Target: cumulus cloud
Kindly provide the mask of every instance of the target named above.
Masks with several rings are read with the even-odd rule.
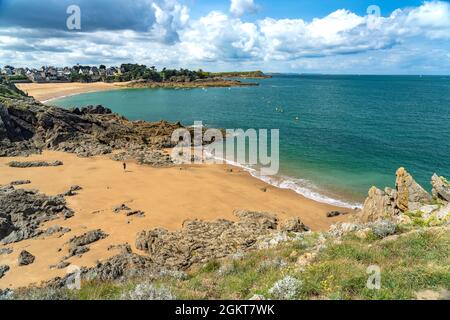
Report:
[[[188,47],[193,56],[206,59],[254,59],[266,61],[283,61],[304,58],[354,54],[374,50],[388,49],[400,44],[410,38],[421,36],[430,39],[446,39],[450,37],[450,4],[440,2],[429,2],[419,7],[395,11],[388,17],[360,16],[347,10],[342,9],[334,12],[323,18],[317,18],[309,22],[299,19],[277,19],[268,18],[252,23],[247,23],[238,18],[228,16],[219,12],[213,12],[197,21],[193,22],[189,28],[182,32],[180,38],[183,44]]]
[[[258,11],[258,7],[254,2],[254,0],[231,0],[230,11],[234,16],[241,16],[247,13],[254,13]]]
[[[97,22],[81,32],[71,32],[59,29],[51,22],[45,27],[44,21],[34,21],[32,26],[19,17],[9,17],[9,23],[0,22],[0,56],[2,60],[15,64],[28,63],[48,64],[49,52],[53,53],[51,63],[69,64],[78,63],[101,63],[112,64],[130,61],[160,66],[217,68],[254,67],[269,70],[318,70],[322,68],[347,70],[355,64],[364,65],[379,58],[379,65],[392,66],[417,67],[422,56],[422,68],[436,68],[436,61],[440,60],[450,68],[447,51],[450,47],[450,3],[438,1],[426,2],[417,7],[398,9],[388,16],[361,16],[344,9],[337,10],[326,16],[308,21],[301,19],[279,19],[267,18],[251,22],[244,21],[239,15],[249,8],[238,4],[255,2],[232,1],[233,15],[216,11],[194,20],[190,18],[188,8],[175,0],[139,0],[125,12],[124,16],[145,16],[147,20],[123,23],[118,22],[112,27]],[[0,1],[0,10],[12,0]],[[107,3],[120,3],[120,0],[111,0]],[[415,61],[410,66],[407,61]],[[243,11],[237,8],[248,8]]]

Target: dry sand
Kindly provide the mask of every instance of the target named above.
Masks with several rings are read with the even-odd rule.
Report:
[[[100,228],[111,236],[91,245],[91,250],[81,258],[75,257],[68,260],[74,265],[87,267],[95,265],[96,261],[105,259],[118,252],[106,250],[110,245],[128,243],[134,248],[135,236],[140,231],[160,227],[177,230],[185,219],[215,220],[219,218],[234,219],[233,210],[243,209],[272,212],[276,214],[282,219],[289,217],[299,217],[303,222],[314,230],[326,230],[331,224],[346,218],[326,218],[326,212],[338,208],[307,199],[289,190],[278,189],[252,177],[247,173],[235,167],[231,173],[226,165],[192,166],[165,168],[155,168],[129,163],[125,173],[121,163],[110,160],[107,156],[88,158],[80,158],[72,154],[45,151],[42,155],[37,155],[27,158],[0,158],[0,184],[7,184],[14,180],[29,179],[33,183],[22,187],[38,189],[42,193],[53,195],[65,192],[73,185],[81,185],[83,189],[77,196],[67,198],[68,206],[75,211],[75,216],[68,220],[59,219],[45,224],[42,229],[57,225],[70,228],[71,232],[59,238],[55,235],[45,238],[31,239],[7,246],[14,249],[13,254],[0,256],[0,264],[7,264],[12,268],[0,281],[0,288],[24,286],[66,274],[64,270],[50,270],[48,266],[58,263],[67,253],[67,249],[64,245],[70,238],[88,231]],[[58,167],[30,168],[11,168],[6,165],[11,160],[27,161],[36,160],[61,160],[65,165]],[[113,214],[112,207],[124,203],[134,210],[145,211],[145,217],[127,217],[123,214]],[[26,249],[37,257],[35,262],[29,266],[17,267],[17,259],[20,251]],[[267,192],[263,192],[261,188],[267,188]]]
[[[42,102],[44,102],[61,97],[84,93],[120,89],[127,85],[127,83],[106,83],[102,82],[88,83],[28,83],[16,84],[17,87],[29,95]]]

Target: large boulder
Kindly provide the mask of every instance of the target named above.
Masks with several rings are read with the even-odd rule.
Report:
[[[399,168],[396,173],[396,188],[397,192],[396,205],[402,212],[413,211],[419,210],[423,205],[431,203],[431,195],[422,188],[404,168]]]
[[[435,173],[432,177],[431,182],[432,188],[433,186],[432,193],[434,197],[445,201],[450,202],[450,182],[445,179],[444,177],[440,177],[436,174]]]
[[[359,217],[362,222],[371,222],[391,217],[397,215],[399,211],[396,206],[396,199],[397,195],[396,191],[389,188],[387,188],[383,191],[373,186],[368,192],[368,196],[365,201],[361,214]]]
[[[18,258],[18,262],[19,266],[25,266],[31,264],[35,261],[35,256],[25,250],[23,250],[20,254]]]
[[[85,233],[79,236],[76,236],[70,239],[68,242],[72,247],[85,246],[91,244],[107,237],[108,237],[108,234],[99,229],[95,230],[93,230]]]
[[[69,247],[68,250],[69,255],[65,258],[68,258],[74,256],[80,256],[90,250],[88,246],[93,243],[106,238],[109,235],[99,229],[93,230],[85,233],[79,236],[76,236],[70,239],[68,242]]]
[[[0,239],[2,239],[7,236],[12,232],[15,230],[15,229],[11,221],[8,219],[0,217]]]
[[[299,218],[289,218],[282,222],[280,226],[280,230],[286,232],[292,232],[297,233],[306,232],[310,230]]]
[[[13,243],[40,235],[42,232],[39,228],[40,224],[57,218],[61,216],[70,216],[74,212],[67,207],[64,198],[60,197],[47,196],[32,190],[16,189],[12,186],[0,186],[0,241],[4,244]]]
[[[7,265],[0,265],[0,280],[10,269],[11,268]]]

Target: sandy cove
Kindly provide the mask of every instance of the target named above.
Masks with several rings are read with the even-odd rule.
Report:
[[[237,220],[232,211],[242,209],[276,213],[281,220],[288,217],[299,217],[308,226],[314,230],[325,230],[332,224],[347,218],[341,217],[329,219],[325,212],[342,209],[305,198],[290,190],[279,189],[266,184],[239,168],[233,168],[232,173],[226,165],[189,166],[166,168],[155,168],[129,163],[127,172],[123,172],[122,163],[110,160],[108,156],[82,158],[66,153],[46,151],[41,155],[36,155],[26,158],[0,158],[0,184],[7,184],[16,180],[32,180],[31,184],[16,188],[25,188],[36,189],[48,195],[55,195],[65,192],[73,185],[80,185],[83,189],[76,196],[66,198],[69,207],[75,211],[75,216],[67,220],[57,219],[41,226],[42,231],[56,225],[72,229],[60,238],[56,235],[25,240],[8,246],[0,245],[0,248],[9,247],[14,249],[13,254],[0,256],[0,264],[10,265],[11,269],[0,281],[0,288],[19,287],[65,275],[65,270],[51,270],[49,266],[58,263],[68,253],[64,244],[71,238],[91,230],[101,229],[110,235],[106,238],[90,245],[90,250],[81,257],[73,257],[67,260],[74,265],[89,267],[118,253],[116,250],[108,251],[108,246],[128,243],[134,248],[136,234],[141,231],[161,227],[171,230],[179,229],[185,219],[196,219],[209,220],[224,219]],[[41,101],[79,93],[119,89],[116,84],[100,83],[60,83],[56,84],[21,84],[20,88]],[[64,166],[20,169],[7,167],[7,162],[41,160],[47,161],[60,160],[64,162]],[[112,208],[123,203],[133,209],[145,212],[145,217],[127,217],[123,214],[114,214]],[[24,248],[37,257],[32,265],[17,267],[17,259],[19,254]]]
[[[78,94],[121,89],[142,88],[169,88],[167,89],[183,88],[190,89],[194,88],[215,87],[225,87],[250,86],[259,85],[256,83],[242,83],[238,81],[228,80],[213,80],[215,81],[193,82],[180,83],[176,82],[166,82],[162,83],[154,82],[149,83],[133,81],[127,82],[106,83],[104,82],[82,83],[75,82],[69,83],[19,83],[15,85],[30,96],[32,96],[43,103],[59,98]]]
[[[327,211],[341,209],[305,198],[292,191],[279,189],[268,185],[236,167],[231,173],[227,165],[190,166],[163,168],[156,168],[130,163],[125,173],[121,163],[111,160],[106,156],[83,158],[67,153],[46,151],[41,155],[37,155],[26,158],[0,158],[0,184],[7,184],[14,180],[29,179],[32,183],[23,187],[37,190],[48,195],[55,195],[65,192],[73,185],[79,185],[84,188],[78,195],[66,198],[69,207],[75,211],[75,216],[67,220],[58,219],[44,224],[41,229],[56,225],[71,228],[70,232],[58,238],[57,235],[26,240],[6,246],[14,249],[13,254],[0,256],[1,264],[7,264],[12,268],[0,281],[0,288],[23,286],[64,275],[66,270],[50,270],[49,266],[58,263],[66,254],[64,243],[74,236],[99,228],[109,234],[107,238],[90,245],[91,250],[80,258],[73,257],[67,261],[75,265],[89,267],[95,265],[96,261],[106,259],[114,255],[117,251],[108,251],[109,245],[128,243],[134,248],[136,234],[141,231],[161,227],[171,230],[180,228],[183,221],[189,219],[215,220],[220,218],[236,220],[233,210],[244,209],[276,213],[279,218],[298,217],[308,226],[314,230],[324,230],[337,221],[341,221],[344,217],[330,219],[325,216]],[[59,167],[25,168],[11,168],[5,164],[13,160],[22,161],[43,160],[47,161],[60,160],[65,164]],[[145,211],[145,217],[127,217],[122,214],[113,213],[112,208],[124,203],[134,210]],[[17,267],[17,259],[20,251],[25,249],[36,256],[36,261],[29,266]],[[261,188],[267,188],[267,192],[263,192]]]
[[[128,83],[107,83],[103,82],[85,83],[71,82],[73,83],[24,83],[16,84],[17,87],[29,95],[44,103],[47,101],[70,95],[103,91],[120,89],[125,87]]]

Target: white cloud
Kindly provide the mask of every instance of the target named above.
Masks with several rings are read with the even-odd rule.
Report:
[[[101,63],[114,64],[129,61],[169,67],[199,67],[216,69],[239,68],[247,69],[251,66],[274,71],[284,71],[294,68],[309,70],[349,70],[358,66],[376,67],[374,61],[384,68],[399,66],[406,68],[419,68],[421,63],[424,68],[436,67],[437,57],[450,69],[447,57],[450,47],[450,3],[437,1],[427,2],[418,7],[395,10],[389,17],[361,16],[344,9],[335,11],[324,17],[306,21],[302,19],[279,19],[267,18],[253,22],[246,22],[239,18],[238,1],[232,1],[235,5],[235,15],[214,11],[198,19],[190,20],[188,8],[174,0],[149,1],[155,16],[154,23],[146,32],[127,30],[72,33],[68,32],[51,34],[32,29],[0,28],[0,51],[2,59],[8,63],[27,65],[33,60],[37,65],[52,63],[66,64],[81,63]],[[49,52],[53,58],[48,62]]]
[[[231,14],[238,17],[243,15],[247,13],[254,13],[258,11],[258,7],[254,2],[254,0],[231,0],[230,9]]]
[[[155,23],[151,26],[151,31],[155,37],[157,39],[162,42],[173,43],[179,40],[178,36],[178,32],[187,26],[189,19],[189,12],[187,6],[181,5],[177,2],[172,0],[166,0],[161,4],[154,2],[152,3],[152,7],[154,11],[155,19]]]

